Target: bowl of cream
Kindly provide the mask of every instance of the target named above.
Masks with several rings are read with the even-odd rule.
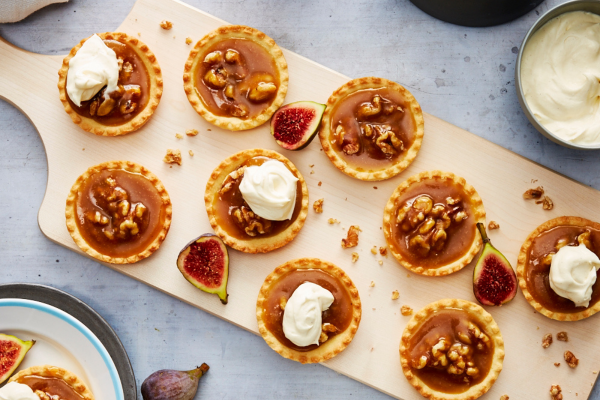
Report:
[[[600,0],[577,0],[565,3],[550,10],[537,21],[525,36],[517,60],[515,71],[515,79],[519,101],[528,119],[537,130],[551,140],[566,147],[580,149],[600,149]]]

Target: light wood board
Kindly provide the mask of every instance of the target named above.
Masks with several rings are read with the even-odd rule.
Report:
[[[62,56],[44,56],[25,52],[0,40],[0,96],[19,108],[35,125],[43,141],[48,157],[48,186],[38,217],[40,229],[50,239],[79,253],[64,224],[65,199],[75,179],[90,166],[113,159],[129,160],[145,165],[163,181],[173,201],[173,224],[160,250],[147,260],[130,266],[106,265],[256,334],[255,301],[263,279],[277,266],[290,259],[315,256],[335,263],[349,274],[359,291],[363,305],[362,323],[350,347],[324,365],[395,397],[408,400],[421,398],[402,375],[398,353],[399,338],[409,318],[400,315],[400,306],[406,304],[416,310],[440,298],[459,298],[474,301],[471,281],[472,265],[448,277],[428,278],[409,273],[391,257],[372,256],[370,249],[385,243],[381,228],[383,207],[396,186],[407,177],[424,170],[438,169],[451,171],[462,176],[475,187],[483,199],[489,220],[497,221],[502,228],[489,234],[494,243],[515,264],[519,248],[529,232],[545,220],[562,215],[576,215],[600,221],[597,205],[600,193],[566,178],[426,113],[425,136],[421,152],[409,169],[396,178],[382,182],[360,182],[337,171],[324,154],[317,139],[302,152],[282,151],[270,136],[267,125],[244,133],[225,132],[205,122],[190,106],[183,90],[182,72],[191,47],[184,43],[187,36],[196,41],[225,22],[174,0],[139,0],[118,30],[137,36],[155,53],[164,73],[164,95],[152,120],[138,132],[115,138],[98,137],[79,129],[62,109],[56,86]],[[279,151],[292,160],[303,174],[309,187],[310,203],[324,197],[324,213],[319,215],[310,210],[305,226],[293,243],[266,255],[247,255],[231,250],[229,304],[223,307],[216,296],[198,291],[183,278],[175,266],[176,255],[189,240],[211,230],[204,207],[203,192],[209,175],[222,159],[242,149],[260,147]],[[512,303],[500,308],[488,308],[501,328],[506,345],[506,357],[500,378],[484,399],[497,399],[505,393],[513,399],[545,399],[551,384],[561,384],[566,398],[587,398],[600,368],[600,344],[594,336],[599,316],[577,323],[559,323],[535,313],[520,293]],[[307,99],[325,103],[331,92],[350,79],[284,49],[289,66],[290,85],[286,103]],[[556,206],[549,212],[521,197],[525,189],[542,184]],[[359,247],[344,251],[339,244],[350,224],[361,226]],[[556,342],[547,350],[541,348],[542,335],[567,330],[570,343]],[[169,166],[161,161],[167,148],[180,148],[184,157],[183,166]],[[561,354],[568,349],[581,359],[576,370],[568,369]],[[200,135],[176,140],[175,135],[189,129],[199,129]],[[164,18],[174,22],[173,30],[165,31],[158,26]],[[351,263],[351,251],[361,254],[357,263]],[[400,291],[400,300],[390,300],[393,289]],[[328,225],[328,218],[340,219],[341,225]],[[187,156],[190,149],[196,153],[194,157]]]

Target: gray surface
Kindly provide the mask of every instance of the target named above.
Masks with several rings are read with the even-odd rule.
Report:
[[[563,148],[540,135],[528,122],[518,104],[514,86],[514,62],[523,37],[540,13],[563,1],[548,0],[535,10],[513,23],[491,28],[469,28],[454,26],[432,19],[406,0],[290,1],[260,0],[238,1],[186,0],[191,4],[229,22],[253,26],[272,36],[280,45],[351,77],[374,75],[396,80],[411,89],[424,110],[579,181],[600,189],[600,163],[596,162],[598,152],[585,152]],[[389,398],[376,391],[318,365],[304,366],[284,359],[268,348],[260,337],[255,336],[50,242],[38,230],[36,218],[46,185],[46,161],[42,143],[28,120],[9,104],[0,101],[0,141],[2,148],[0,165],[0,283],[23,281],[49,284],[70,292],[90,305],[112,324],[128,352],[139,384],[153,371],[163,368],[190,369],[206,361],[212,368],[202,380],[198,398],[238,399],[243,398],[279,399],[283,398],[316,399]],[[108,0],[100,2],[72,1],[65,5],[53,5],[16,24],[0,26],[0,36],[25,49],[46,54],[64,54],[82,38],[96,32],[115,30],[133,5],[133,0]],[[407,400],[422,398],[415,392],[406,393]],[[508,393],[514,399],[519,399],[519,393]]]

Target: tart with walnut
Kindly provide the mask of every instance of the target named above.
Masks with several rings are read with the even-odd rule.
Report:
[[[490,314],[481,307],[468,301],[456,299],[444,299],[430,304],[415,314],[404,330],[400,344],[400,359],[403,373],[413,387],[424,397],[435,400],[474,400],[486,393],[496,381],[502,369],[505,352],[503,339],[498,326]]]
[[[12,377],[8,382],[15,382],[29,386],[41,400],[52,400],[56,399],[65,400],[94,400],[94,396],[83,381],[74,374],[64,369],[48,365],[41,365],[28,368],[19,372]]]
[[[479,251],[482,245],[481,237],[477,234],[476,223],[485,221],[485,212],[482,201],[475,189],[462,178],[448,172],[436,171],[426,171],[411,177],[398,186],[390,198],[384,210],[383,230],[388,245],[393,255],[405,268],[422,275],[437,276],[448,275],[465,267]]]
[[[67,92],[67,77],[70,61],[88,38],[83,40],[76,46],[72,48],[69,54],[65,57],[58,73],[59,77],[58,87],[61,101],[65,110],[74,122],[86,131],[103,136],[115,136],[127,134],[141,128],[151,117],[159,104],[163,89],[163,82],[161,70],[155,56],[143,42],[124,33],[112,32],[98,34],[106,46],[113,50],[116,54],[119,65],[118,89],[110,93],[105,93],[106,87],[102,89],[90,100],[81,102],[81,106],[77,106],[70,98]]]
[[[600,224],[582,217],[564,216],[547,221],[536,228],[527,238],[522,246],[518,257],[517,272],[520,287],[527,301],[540,313],[552,319],[563,321],[575,321],[587,318],[600,311],[600,271],[597,271],[596,283],[592,286],[592,294],[588,307],[577,307],[574,302],[569,299],[559,296],[551,287],[549,281],[550,268],[553,256],[563,246],[584,246],[600,257]]]
[[[170,198],[165,188],[158,178],[144,167],[136,163],[125,161],[112,161],[100,164],[90,168],[80,176],[72,187],[66,202],[66,222],[68,230],[76,244],[88,255],[101,261],[117,264],[133,263],[148,257],[159,248],[170,228],[172,213],[172,207]]]
[[[284,246],[295,238],[304,224],[308,211],[308,191],[306,183],[301,173],[290,160],[275,151],[263,149],[251,149],[234,154],[223,161],[212,173],[207,183],[204,199],[209,221],[215,232],[226,244],[237,250],[248,253],[265,253]],[[253,212],[241,193],[239,187],[244,175],[245,168],[251,166],[259,166],[270,160],[280,161],[298,180],[296,184],[296,197],[293,212],[290,219],[274,221],[263,218]]]
[[[413,95],[401,85],[382,78],[366,77],[352,80],[336,90],[328,100],[321,126],[319,137],[324,151],[335,166],[344,173],[360,180],[377,181],[390,178],[398,174],[408,167],[416,157],[421,145],[424,133],[424,121],[421,109]]]
[[[202,38],[193,48],[186,63],[183,78],[185,91],[189,101],[199,115],[211,123],[222,128],[234,131],[250,129],[264,124],[282,104],[287,93],[288,79],[287,64],[282,52],[273,39],[262,32],[246,26],[233,25],[221,27]]]
[[[337,355],[349,345],[357,331],[361,318],[361,303],[358,291],[347,274],[343,270],[331,263],[314,258],[303,258],[286,262],[275,269],[265,280],[259,292],[256,309],[257,320],[259,331],[266,342],[270,347],[284,357],[302,363],[317,363],[325,361]],[[294,344],[285,335],[283,329],[283,318],[286,303],[296,289],[305,282],[315,283],[332,293],[334,300],[330,307],[322,313],[322,331],[318,344],[301,347]]]

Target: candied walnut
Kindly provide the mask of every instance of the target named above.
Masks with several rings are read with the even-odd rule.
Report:
[[[129,62],[125,62],[122,67],[120,71],[120,75],[119,79],[122,80],[128,80],[131,76],[133,72],[133,67],[131,63]]]
[[[224,94],[227,98],[232,99],[234,98],[235,93],[235,89],[234,85],[230,85],[227,85],[226,90],[225,88]]]
[[[240,54],[237,51],[230,49],[226,51],[225,56],[225,60],[228,64],[229,63],[241,64],[242,62]]]
[[[381,98],[379,95],[375,95],[371,101],[372,102],[367,102],[362,104],[359,108],[357,112],[357,118],[362,119],[369,117],[379,114],[382,110],[381,103]]]
[[[136,110],[137,106],[137,103],[135,103],[130,100],[126,100],[126,101],[121,103],[119,107],[119,111],[123,114],[128,114],[132,113]]]
[[[270,98],[277,91],[277,87],[274,83],[270,82],[261,82],[248,93],[248,99],[254,102],[261,102],[266,100]]]
[[[176,164],[180,165],[182,164],[182,160],[181,153],[179,149],[168,149],[166,154],[164,158],[163,159],[164,162],[170,164]]]
[[[500,227],[500,225],[495,221],[490,221],[488,225],[488,229],[491,230],[499,229]]]
[[[544,348],[548,348],[553,342],[553,338],[551,333],[547,333],[543,338],[542,343],[542,347]]]
[[[323,331],[322,331],[320,336],[319,338],[319,342],[322,343],[328,340],[328,335]]]
[[[562,390],[560,386],[558,385],[552,385],[550,389],[550,393],[552,398],[552,400],[563,400]]]
[[[205,56],[203,63],[208,64],[206,65],[211,65],[215,64],[220,63],[223,61],[223,56],[221,52],[222,51],[213,51]]]
[[[557,340],[567,342],[569,341],[567,332],[563,331],[557,333]]]
[[[262,234],[268,233],[272,230],[272,225],[271,221],[264,219],[256,214],[250,210],[250,208],[244,205],[240,207],[235,207],[232,214],[235,218],[236,223],[243,228],[247,235],[253,237]]]
[[[579,362],[579,361],[571,351],[565,351],[564,356],[564,358],[568,365],[572,368],[576,368]]]
[[[187,37],[185,41],[186,44],[189,45],[192,43],[192,39],[189,37]]]
[[[392,297],[391,295],[392,300],[397,300],[399,297],[400,296],[398,291],[396,290],[395,289],[392,293]]]
[[[186,132],[185,132],[187,136],[195,136],[199,134],[198,130],[194,129],[190,129],[192,130],[186,130]]]
[[[173,23],[167,20],[164,20],[160,22],[160,27],[165,30],[169,30],[172,29],[173,25]]]
[[[351,155],[356,153],[360,150],[360,146],[356,143],[349,143],[343,146],[343,152],[348,155]]]
[[[581,244],[585,246],[589,249],[591,249],[591,243],[590,238],[591,232],[588,230],[587,230],[576,237],[579,244]]]
[[[364,124],[363,128],[364,136],[372,140],[377,147],[385,154],[392,155],[404,150],[404,144],[403,142],[392,129],[391,125],[381,124]]]
[[[387,247],[379,247],[379,251],[380,255],[385,256],[387,256]]]
[[[528,190],[523,194],[523,198],[526,199],[540,199],[544,193],[544,191],[543,187],[539,186],[537,188]]]
[[[339,224],[341,222],[339,221],[338,220],[333,218],[329,218],[328,221],[329,224],[337,224],[335,223]]]
[[[204,81],[211,87],[215,89],[221,89],[225,87],[227,83],[227,79],[228,75],[227,71],[223,68],[217,67],[219,68],[213,68],[207,71],[204,77]]]
[[[324,199],[319,199],[314,202],[313,207],[314,211],[319,214],[323,212],[323,205]]]
[[[542,204],[542,208],[545,210],[552,210],[554,205],[552,200],[547,196],[544,196],[543,199],[536,201],[536,204]]]
[[[189,150],[189,154],[190,156],[194,156],[194,152],[191,150]]]
[[[109,114],[114,108],[116,105],[116,101],[112,98],[108,98],[103,101],[98,108],[96,112],[97,116],[105,116]]]
[[[322,326],[322,330],[323,332],[334,333],[338,332],[338,328],[333,325],[334,324],[328,323],[324,323]]]
[[[349,248],[357,246],[359,238],[359,232],[361,232],[359,226],[351,225],[349,229],[348,228],[347,238],[343,239],[342,238],[341,245],[343,248]]]
[[[242,104],[236,104],[232,106],[231,115],[235,117],[242,118],[246,118],[249,114],[249,109],[246,105]]]
[[[99,106],[99,100],[98,98],[94,98],[90,103],[89,108],[89,112],[91,116],[95,116],[97,112],[97,110]]]
[[[409,316],[413,314],[413,309],[410,307],[406,305],[403,305],[400,310],[402,315],[405,316]]]
[[[40,390],[35,390],[34,394],[35,393],[38,396],[40,400],[53,400],[47,394]]]
[[[287,304],[287,299],[285,297],[281,297],[279,303],[281,310],[285,310],[285,308]]]

